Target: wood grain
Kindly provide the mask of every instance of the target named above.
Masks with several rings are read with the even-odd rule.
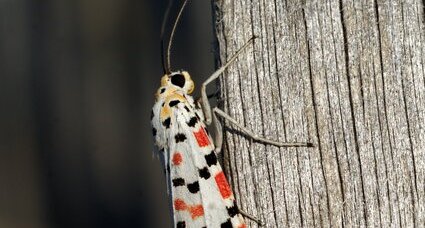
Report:
[[[213,2],[215,27],[218,48],[217,57],[218,64],[223,63],[253,35],[260,36],[254,43],[228,70],[220,79],[222,108],[241,123],[261,135],[283,141],[310,141],[315,144],[315,148],[279,148],[254,142],[241,134],[230,125],[225,124],[225,145],[224,155],[225,167],[240,207],[251,214],[266,222],[266,227],[342,227],[425,227],[425,29],[424,1],[336,0],[321,1],[273,0],[244,1],[240,0],[221,0]],[[252,221],[249,227],[258,227]]]

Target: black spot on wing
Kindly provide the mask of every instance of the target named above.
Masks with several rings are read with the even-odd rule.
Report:
[[[187,123],[188,126],[190,127],[194,127],[198,121],[198,118],[194,116],[194,117],[191,118]]]
[[[152,120],[154,116],[154,114],[153,110],[151,110],[151,114],[150,119]]]
[[[161,94],[165,92],[166,89],[165,88],[161,88],[160,92]]]
[[[199,169],[199,173],[200,177],[201,177],[207,180],[208,179],[209,179],[211,175],[207,167],[203,167],[205,168]]]
[[[204,156],[208,166],[216,165],[217,163],[217,159],[216,155],[214,151],[211,151],[210,153]]]
[[[226,207],[228,213],[230,217],[233,217],[238,214],[239,211],[238,210],[236,206],[234,205],[231,207]]]
[[[232,224],[229,218],[226,222],[222,223],[220,227],[223,228],[233,228]]]
[[[190,112],[189,108],[185,105],[184,108],[187,112]]]
[[[176,178],[172,180],[172,181],[174,187],[180,186],[184,186],[185,184],[185,180],[182,178]]]
[[[178,100],[173,100],[169,102],[169,106],[172,107],[178,104],[179,103],[181,102]]]
[[[177,221],[176,228],[186,228],[186,225],[185,221],[179,221],[178,223]]]
[[[152,129],[152,133],[154,137],[155,137],[157,133],[157,129],[153,127]]]
[[[175,136],[175,139],[176,143],[183,142],[187,139],[185,135],[181,133],[177,133]]]
[[[199,186],[199,182],[197,181],[196,181],[192,183],[187,185],[187,187],[189,191],[190,192],[194,194],[198,192],[199,192],[200,188]]]
[[[169,116],[168,118],[167,118],[162,122],[163,126],[166,126],[164,127],[169,128],[171,123],[171,120]]]

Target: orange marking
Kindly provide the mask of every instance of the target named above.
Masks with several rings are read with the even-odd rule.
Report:
[[[215,176],[215,180],[216,182],[220,192],[224,200],[232,195],[232,192],[229,185],[223,172],[222,171]]]
[[[200,147],[204,147],[210,145],[210,141],[206,132],[204,128],[202,126],[198,132],[194,132],[194,135],[196,139],[198,144]]]
[[[247,228],[246,225],[247,224],[241,224],[241,225],[237,227],[239,228]]]
[[[182,161],[182,157],[181,153],[177,152],[175,152],[173,156],[172,161],[174,165],[180,165]]]
[[[181,211],[185,211],[187,210],[191,215],[192,219],[195,219],[204,215],[204,210],[202,205],[189,206],[181,199],[175,199],[174,202],[174,206],[175,210]]]
[[[174,202],[174,206],[176,210],[186,210],[187,208],[187,206],[183,200],[179,199],[175,199]]]
[[[189,208],[189,209],[192,219],[195,219],[196,218],[204,215],[204,210],[202,205],[197,205],[195,206]]]
[[[163,121],[170,116],[171,112],[170,107],[168,106],[164,106],[163,108],[162,106],[160,113],[160,117],[161,121]]]

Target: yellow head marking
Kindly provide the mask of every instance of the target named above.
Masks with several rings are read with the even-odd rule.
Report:
[[[169,75],[165,74],[161,79],[161,87],[166,86],[168,86],[168,81]]]
[[[186,81],[187,93],[187,94],[191,94],[193,92],[194,88],[194,83],[192,79],[191,78],[191,77],[187,71],[183,71],[182,73],[184,76]]]
[[[193,92],[194,88],[194,83],[190,76],[188,72],[184,71],[176,71],[178,72],[173,72],[170,74],[165,74],[161,79],[161,87],[174,88],[181,91],[182,91],[187,94],[191,94]]]

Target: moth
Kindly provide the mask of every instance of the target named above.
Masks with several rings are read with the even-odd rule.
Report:
[[[161,79],[161,85],[155,94],[156,100],[152,110],[151,122],[153,134],[159,155],[163,159],[171,204],[173,213],[174,227],[206,227],[210,228],[221,227],[246,228],[243,215],[258,221],[236,207],[234,195],[217,158],[216,154],[221,150],[222,138],[222,129],[217,117],[221,117],[238,127],[240,131],[257,141],[278,146],[311,146],[311,143],[284,143],[266,139],[256,135],[218,108],[211,108],[206,91],[206,86],[220,76],[229,65],[234,62],[237,56],[252,43],[255,37],[252,38],[230,58],[228,62],[211,75],[201,86],[201,102],[196,104],[191,94],[194,89],[194,83],[189,73],[185,71],[170,71],[170,52],[172,38],[181,14],[188,0],[185,0],[178,14],[171,33],[166,55],[167,65],[162,57],[164,73]],[[209,133],[206,126],[213,123],[216,133],[214,141]]]

